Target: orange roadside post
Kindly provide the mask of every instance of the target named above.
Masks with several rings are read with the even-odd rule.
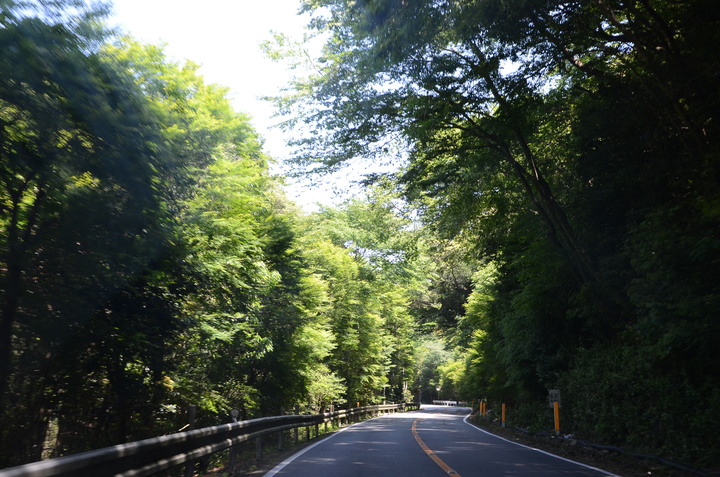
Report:
[[[506,426],[506,404],[504,403],[502,403],[501,408],[501,427],[505,428]]]
[[[558,435],[560,434],[560,423],[559,406],[559,402],[554,400],[553,404],[554,414],[555,430],[555,434]]]

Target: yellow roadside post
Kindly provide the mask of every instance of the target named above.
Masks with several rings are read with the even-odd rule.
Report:
[[[548,393],[548,397],[549,407],[553,408],[554,411],[555,435],[560,435],[560,423],[559,410],[561,403],[561,397],[560,390],[556,389],[551,389]]]

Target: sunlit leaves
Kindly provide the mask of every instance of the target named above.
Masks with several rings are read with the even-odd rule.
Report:
[[[262,162],[260,138],[250,125],[248,116],[234,110],[228,99],[228,89],[214,84],[207,84],[198,73],[199,66],[189,61],[181,64],[170,61],[166,56],[162,47],[141,44],[130,38],[123,38],[114,45],[104,47],[104,59],[116,67],[129,71],[152,105],[158,119],[158,124],[167,140],[173,156],[162,168],[168,174],[175,177],[176,184],[167,185],[176,198],[188,197],[187,187],[192,183],[192,175],[195,167],[204,167],[211,163],[217,148],[222,145],[232,144],[233,153],[245,157],[253,157]]]

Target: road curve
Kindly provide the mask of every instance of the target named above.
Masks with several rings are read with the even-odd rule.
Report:
[[[265,474],[265,477],[285,476],[304,477],[448,477],[476,477],[515,476],[544,477],[556,476],[569,477],[594,477],[605,476],[618,477],[611,473],[562,458],[506,440],[488,433],[466,422],[465,418],[470,410],[465,408],[426,405],[417,411],[380,417],[350,426],[296,453]]]

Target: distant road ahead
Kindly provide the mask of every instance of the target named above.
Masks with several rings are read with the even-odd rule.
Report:
[[[588,477],[613,476],[613,474],[560,458],[492,436],[465,422],[464,418],[470,409],[426,405],[419,411],[390,415],[355,424],[295,454],[266,474],[265,477],[283,476],[306,477],[446,477],[479,477],[512,476],[537,477]]]

